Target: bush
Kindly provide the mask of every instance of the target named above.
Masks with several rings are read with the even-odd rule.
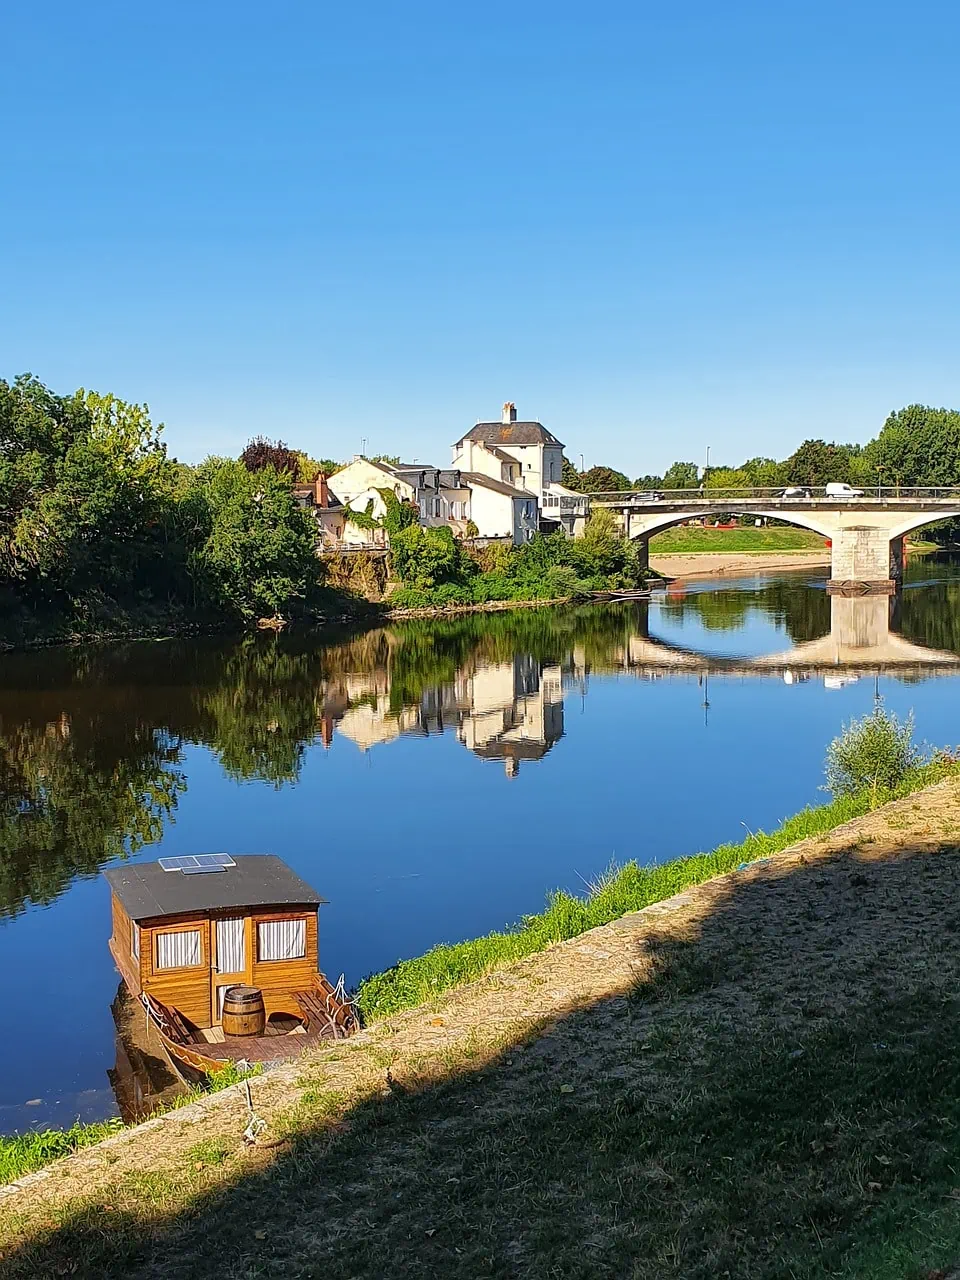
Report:
[[[912,713],[904,722],[878,704],[871,713],[846,725],[840,735],[832,741],[828,749],[825,766],[826,788],[835,796],[851,795],[865,789],[887,791],[901,783],[909,772],[922,763],[922,755],[912,744],[913,724]]]
[[[548,598],[556,598],[585,596],[590,590],[589,584],[582,582],[579,578],[575,569],[569,565],[554,565],[547,572],[544,579],[544,584]]]

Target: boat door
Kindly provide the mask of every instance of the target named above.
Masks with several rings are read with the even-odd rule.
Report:
[[[225,992],[231,985],[251,982],[249,925],[251,921],[241,916],[215,919],[215,924],[212,963],[212,998],[211,1019],[212,1025],[220,1025]]]

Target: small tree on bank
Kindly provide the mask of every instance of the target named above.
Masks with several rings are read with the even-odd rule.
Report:
[[[913,718],[912,714],[903,722],[879,703],[871,713],[846,725],[840,735],[832,741],[828,749],[825,763],[826,787],[835,797],[850,795],[869,789],[875,793],[891,790],[903,781],[907,774],[922,762],[922,753],[912,744]]]

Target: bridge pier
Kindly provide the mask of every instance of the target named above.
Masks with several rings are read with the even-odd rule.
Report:
[[[891,538],[886,528],[869,525],[841,525],[832,535],[831,577],[827,585],[828,592],[840,592],[851,589],[886,594],[893,593],[903,578],[903,537]]]

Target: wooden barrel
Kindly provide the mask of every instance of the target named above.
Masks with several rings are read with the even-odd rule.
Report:
[[[258,988],[245,985],[234,985],[227,989],[224,999],[221,1022],[224,1035],[233,1036],[258,1036],[264,1034],[265,1024],[265,1009],[262,991]]]

